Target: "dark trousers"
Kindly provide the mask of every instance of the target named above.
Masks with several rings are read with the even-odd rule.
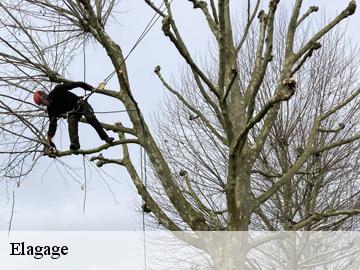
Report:
[[[105,132],[100,123],[97,119],[94,114],[94,112],[91,106],[87,101],[83,100],[81,100],[78,105],[76,109],[68,114],[68,128],[71,144],[77,145],[80,146],[79,142],[78,129],[78,124],[82,116],[84,116],[86,120],[96,131],[101,139],[104,140],[108,137],[107,133]]]

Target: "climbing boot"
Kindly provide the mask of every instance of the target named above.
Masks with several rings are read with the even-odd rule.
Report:
[[[112,137],[108,137],[103,140],[107,143],[112,143],[115,139]]]
[[[80,149],[80,145],[75,143],[71,143],[70,148],[71,150],[75,151]]]

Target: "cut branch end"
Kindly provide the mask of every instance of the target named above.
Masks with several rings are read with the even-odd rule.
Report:
[[[284,91],[281,91],[279,94],[280,100],[284,101],[288,100],[292,97],[295,92],[295,90],[297,82],[293,78],[284,79],[282,83],[284,87]]]
[[[159,75],[160,71],[161,71],[161,67],[159,65],[155,67],[154,72],[155,74]]]
[[[310,9],[311,12],[318,12],[319,11],[319,7],[315,6],[311,6]]]
[[[165,16],[162,22],[162,29],[165,35],[168,36],[170,34],[170,30],[171,18],[169,16]]]
[[[356,7],[356,1],[354,0],[352,0],[349,4],[346,10],[347,10],[348,14],[351,15],[355,13],[357,5]]]

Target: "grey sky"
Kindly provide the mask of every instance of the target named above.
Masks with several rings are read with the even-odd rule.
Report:
[[[140,201],[131,180],[123,169],[109,165],[105,166],[104,170],[115,178],[115,180],[105,176],[105,180],[93,169],[87,168],[88,178],[88,185],[86,211],[83,215],[82,208],[84,193],[81,188],[83,181],[82,156],[75,156],[70,158],[62,159],[78,169],[78,175],[72,180],[58,162],[47,158],[42,158],[40,162],[24,181],[20,187],[15,189],[15,212],[12,226],[13,230],[136,230],[141,229],[141,216],[139,212]],[[162,86],[154,75],[153,70],[156,65],[161,65],[164,76],[168,79],[176,79],[184,63],[172,45],[162,34],[159,20],[146,37],[128,59],[127,64],[132,88],[145,117],[149,121],[154,118],[164,94]],[[128,52],[154,13],[142,0],[123,0],[118,7],[119,12],[115,15],[119,24],[113,24],[109,29],[111,36],[120,43],[125,54]],[[192,9],[192,5],[187,1],[173,0],[174,12],[187,43],[198,60],[205,56],[211,39],[208,34],[204,23],[204,19],[199,12]],[[113,70],[103,49],[97,45],[89,44],[86,52],[87,66],[86,81],[93,85],[97,85]],[[0,230],[7,230],[11,210],[11,197],[13,186],[0,183]],[[328,17],[332,17],[346,6],[349,1],[339,0],[304,0],[304,7],[317,4]],[[122,106],[108,98],[94,95],[89,100],[96,111],[120,110]],[[95,131],[82,125],[80,129],[80,137],[82,148],[94,146],[100,143]],[[359,32],[357,28],[360,23],[360,10],[346,22],[349,36],[355,43],[360,41]],[[83,80],[82,57],[80,53],[69,69],[71,80]],[[67,124],[63,122],[57,132],[55,142],[61,149],[68,148],[69,142],[67,131]],[[123,113],[109,115],[105,114],[98,114],[99,119],[111,123],[120,121],[126,124],[127,120]],[[133,146],[135,164],[139,164],[139,150]],[[115,78],[108,84],[109,88],[116,89],[117,82]],[[234,13],[240,13],[241,3]],[[322,16],[317,14],[318,21],[321,22]],[[288,5],[293,2],[288,0],[283,2]],[[109,152],[119,151],[118,147]],[[240,1],[232,1],[233,5]]]

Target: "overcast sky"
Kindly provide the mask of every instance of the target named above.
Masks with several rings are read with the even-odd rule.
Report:
[[[141,230],[140,201],[131,180],[123,169],[110,165],[105,166],[102,171],[92,168],[88,161],[86,170],[88,182],[86,209],[85,213],[82,212],[84,192],[81,188],[84,181],[81,155],[59,160],[43,158],[23,182],[19,188],[15,188],[15,208],[12,230]],[[176,53],[175,49],[161,32],[160,19],[149,33],[127,60],[128,70],[133,91],[147,120],[151,122],[157,112],[164,95],[164,91],[160,83],[154,75],[153,70],[156,65],[161,65],[164,76],[172,81],[176,78],[184,62]],[[122,47],[125,54],[129,51],[153,15],[152,10],[141,0],[123,0],[118,6],[116,15],[118,23],[108,26],[109,33]],[[199,12],[192,9],[192,5],[187,1],[173,0],[174,12],[187,43],[198,59],[206,54],[210,43],[210,39],[202,17]],[[97,86],[112,70],[103,48],[88,43],[86,54],[87,66],[86,81]],[[7,230],[11,211],[13,186],[0,182],[0,230]],[[330,17],[335,15],[347,5],[348,1],[342,0],[304,0],[304,7],[316,5]],[[94,130],[80,125],[80,141],[83,148],[99,145],[100,140]],[[89,100],[96,111],[118,110],[122,107],[107,98],[94,95]],[[345,23],[349,37],[355,43],[359,41],[360,10]],[[60,149],[67,149],[69,145],[67,125],[64,121],[60,125],[56,135],[55,142]],[[68,70],[72,80],[83,80],[82,56],[80,54]],[[127,122],[125,116],[121,113],[110,115],[97,115],[100,120],[112,123],[118,121]],[[77,170],[77,175],[67,173],[61,162],[67,162]],[[133,147],[134,161],[139,165],[139,150]],[[107,85],[112,89],[117,89],[116,78]],[[232,14],[239,17],[240,7]],[[292,1],[281,1],[290,6]],[[317,13],[319,23],[323,17]],[[105,172],[112,177],[105,176]],[[231,1],[235,3],[242,1]]]

